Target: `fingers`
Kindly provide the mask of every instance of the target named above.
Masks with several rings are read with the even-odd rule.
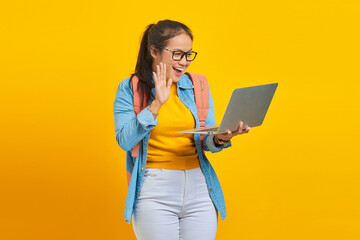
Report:
[[[244,132],[247,133],[250,131],[251,127],[247,127]]]
[[[240,134],[248,133],[250,130],[252,128],[247,126],[244,130],[243,127],[244,125],[242,121],[240,121],[238,130],[234,131],[233,132],[229,130],[225,133],[219,134],[219,139],[225,140],[229,140],[233,137]]]
[[[155,83],[156,97],[161,104],[165,103],[168,99],[170,95],[171,87],[172,83],[172,79],[170,77],[169,81],[167,81],[166,76],[166,64],[165,64],[161,62],[157,65],[156,66],[156,71],[157,72],[153,71],[154,81]]]
[[[167,87],[170,89],[172,84],[172,80],[171,77],[167,83]]]
[[[239,134],[242,134],[243,132],[243,122],[241,121],[240,120],[239,125],[237,130],[232,132],[233,136],[235,136]]]
[[[163,84],[166,85],[166,64],[162,63],[162,71],[163,77],[162,75]]]
[[[161,62],[159,68],[160,69],[158,73],[159,75],[161,85],[163,85],[163,73],[162,75],[163,71],[163,66]]]
[[[241,121],[240,121],[238,129],[234,131],[233,132],[229,130],[225,133],[224,133],[217,135],[221,137],[218,138],[224,140],[229,140],[233,137],[240,134],[247,133],[250,131],[251,127],[248,127],[246,124],[244,128],[244,123]]]
[[[157,65],[157,70],[156,74],[155,72],[153,72],[155,80],[155,85],[159,86],[160,84],[161,86],[161,80],[160,71],[160,67],[161,66]]]
[[[243,121],[240,121],[238,131],[240,135],[242,133],[243,125]]]
[[[158,73],[160,76],[161,85],[165,85],[166,87],[166,70],[164,66],[164,63],[161,62],[160,65],[160,72]]]
[[[240,121],[239,124],[238,130],[234,132],[236,132],[236,136],[238,134],[248,133],[250,131],[251,127],[248,127],[246,124],[245,127],[243,121]]]
[[[158,64],[158,73],[159,81],[160,85],[163,85],[163,76],[162,71],[163,73],[163,67],[161,62],[159,66]]]
[[[165,64],[161,62],[156,68],[157,68],[156,74],[154,71],[153,74],[154,78],[156,86],[157,85],[163,85],[167,86],[166,75],[166,64]]]
[[[154,79],[155,83],[156,86],[157,84],[157,80],[158,82],[157,76],[155,72],[153,72]]]

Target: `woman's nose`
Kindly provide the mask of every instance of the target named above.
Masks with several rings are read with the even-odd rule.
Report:
[[[184,55],[181,60],[180,59],[179,64],[183,65],[184,67],[187,63],[186,58]]]

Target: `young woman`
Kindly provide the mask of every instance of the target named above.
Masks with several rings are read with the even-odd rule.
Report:
[[[138,239],[143,240],[195,240],[206,240],[215,239],[217,227],[217,218],[218,210],[222,219],[226,218],[226,212],[223,194],[216,174],[201,147],[199,134],[180,134],[179,131],[200,126],[194,96],[194,87],[189,76],[184,73],[195,58],[197,53],[192,50],[193,35],[188,27],[181,23],[169,20],[165,20],[148,26],[143,36],[134,74],[120,83],[118,87],[114,104],[114,109],[116,140],[121,148],[127,152],[127,171],[132,173],[127,194],[124,217],[129,224],[132,218],[133,228]],[[203,142],[203,149],[214,153],[231,146],[230,139],[236,135],[249,132],[250,128],[245,128],[240,121],[238,131],[215,135],[205,135]],[[136,116],[133,105],[134,91],[140,91],[142,100],[146,99],[144,108]],[[209,89],[209,109],[205,125],[215,125],[214,103]],[[133,149],[140,141],[141,145],[137,157],[132,156]],[[138,89],[132,89],[132,83],[138,77]]]

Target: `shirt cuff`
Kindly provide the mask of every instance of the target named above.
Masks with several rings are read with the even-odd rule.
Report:
[[[218,152],[225,148],[231,147],[231,142],[230,140],[227,144],[217,147],[216,147],[213,139],[215,135],[208,135],[205,139],[205,143],[208,149],[205,149],[211,151],[213,153]]]
[[[157,117],[154,119],[152,112],[149,109],[145,108],[137,115],[137,118],[139,123],[146,131],[150,131],[158,124]]]

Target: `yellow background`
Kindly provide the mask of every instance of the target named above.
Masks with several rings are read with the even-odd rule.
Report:
[[[130,75],[134,69],[141,35],[147,24],[166,18],[185,22],[194,32],[194,49],[200,53],[188,70],[207,75],[215,102],[216,118],[219,122],[233,88],[278,82],[278,88],[262,126],[234,139],[232,148],[217,154],[207,154],[218,174],[224,191],[228,214],[227,220],[219,222],[217,239],[285,240],[306,239],[360,239],[360,228],[359,99],[359,24],[360,8],[357,0],[239,1],[129,1],[62,1],[2,1],[0,5],[0,126],[1,130],[0,147],[0,239],[52,239],[102,239],[106,240],[135,239],[131,226],[122,219],[127,188],[125,170],[125,152],[120,149],[115,140],[112,106],[119,82]]]

